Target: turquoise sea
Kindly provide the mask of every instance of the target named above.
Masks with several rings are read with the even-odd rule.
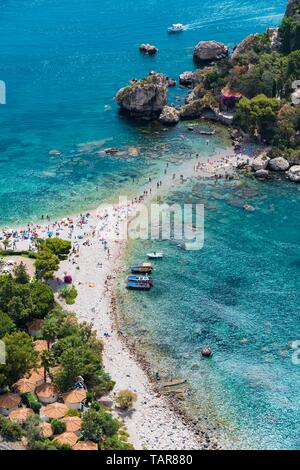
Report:
[[[31,220],[47,213],[52,217],[95,205],[99,200],[118,187],[131,181],[130,175],[141,176],[149,161],[144,159],[145,151],[141,152],[140,159],[123,160],[97,157],[91,153],[91,147],[77,147],[81,143],[98,142],[92,149],[114,146],[137,145],[150,148],[168,140],[165,133],[146,132],[145,127],[131,125],[126,119],[119,117],[113,98],[117,90],[133,77],[141,77],[153,69],[177,78],[178,74],[193,67],[192,55],[193,47],[199,40],[214,38],[221,40],[232,46],[249,33],[262,30],[279,22],[284,10],[285,0],[260,0],[254,4],[247,0],[121,0],[0,0],[0,80],[5,81],[7,88],[7,106],[0,106],[0,173],[2,180],[0,187],[0,224],[4,225]],[[144,41],[154,43],[161,50],[155,58],[143,57],[138,50],[139,44]],[[190,26],[186,34],[170,36],[166,33],[167,26],[179,21]],[[62,158],[48,157],[51,149],[63,151]],[[183,94],[178,88],[171,93],[170,100]]]
[[[134,123],[119,115],[113,99],[115,92],[133,77],[140,77],[154,69],[177,78],[181,71],[193,69],[192,48],[201,39],[219,39],[232,47],[246,35],[279,24],[287,0],[259,0],[255,3],[248,0],[122,0],[0,0],[0,77],[7,85],[7,104],[0,107],[0,226],[40,219],[42,214],[55,217],[91,207],[116,193],[134,189],[132,178],[136,187],[165,166],[165,161],[175,164],[198,152],[204,158],[225,147],[226,139],[220,131],[207,147],[204,140],[187,133],[184,126],[166,131],[159,125]],[[127,294],[120,283],[123,330],[136,340],[149,361],[162,376],[184,377],[188,379],[189,398],[184,404],[195,419],[205,420],[210,429],[214,428],[222,444],[230,448],[299,448],[300,397],[299,366],[292,365],[290,342],[300,339],[299,314],[300,234],[300,192],[297,186],[281,181],[260,183],[247,179],[241,185],[195,181],[187,183],[165,197],[168,202],[198,201],[205,204],[205,246],[200,252],[186,252],[167,242],[149,246],[139,242],[130,245],[128,260],[141,259],[149,248],[163,248],[167,256],[155,269],[155,288],[145,295]],[[95,152],[109,146],[138,147],[139,157],[130,157],[126,152],[122,158],[100,156]],[[144,57],[137,52],[140,42],[153,42],[160,50],[156,57]],[[187,23],[188,29],[182,35],[167,36],[166,27],[175,22]],[[205,343],[212,346],[215,355],[209,360],[201,360],[199,350]],[[170,102],[183,100],[185,91],[177,88],[170,92]],[[246,201],[254,206],[256,211],[248,213],[241,208]],[[51,149],[60,149],[61,157],[48,156]]]

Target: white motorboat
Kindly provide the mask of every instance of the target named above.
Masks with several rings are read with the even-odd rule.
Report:
[[[172,24],[168,29],[168,33],[178,33],[184,31],[184,25],[179,23],[177,24]]]
[[[162,259],[164,256],[165,255],[161,252],[151,252],[153,253],[148,253],[147,256],[149,259]]]

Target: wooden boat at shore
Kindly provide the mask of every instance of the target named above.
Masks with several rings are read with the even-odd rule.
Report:
[[[127,286],[128,289],[139,290],[150,290],[152,286],[150,283],[151,282],[144,282],[128,281]]]
[[[139,273],[143,273],[147,274],[152,272],[153,268],[151,264],[152,263],[144,263],[140,265],[131,266],[131,268],[130,268],[132,273],[135,274]]]

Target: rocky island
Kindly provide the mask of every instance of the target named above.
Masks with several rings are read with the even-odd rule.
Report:
[[[118,92],[116,100],[122,110],[139,119],[157,119],[164,124],[177,124],[179,120],[204,119],[214,120],[231,127],[231,134],[235,148],[238,152],[245,141],[252,141],[265,147],[262,156],[258,156],[251,168],[259,179],[269,178],[269,172],[284,172],[291,181],[300,181],[300,95],[297,83],[300,78],[300,0],[289,0],[283,20],[278,28],[268,28],[266,32],[261,34],[251,34],[235,47],[230,56],[227,45],[216,41],[201,41],[195,46],[193,56],[194,62],[200,67],[193,71],[183,72],[179,77],[179,84],[190,89],[183,106],[176,107],[167,105],[168,89],[170,85],[174,86],[174,81],[162,74],[153,72],[147,77],[135,81]]]

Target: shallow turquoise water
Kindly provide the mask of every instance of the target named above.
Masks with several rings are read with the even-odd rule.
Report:
[[[140,163],[105,159],[92,156],[88,150],[79,154],[77,145],[84,142],[99,141],[99,147],[133,145],[154,146],[166,138],[157,133],[146,138],[138,127],[119,117],[113,98],[117,90],[134,76],[141,77],[153,69],[164,72],[176,78],[180,72],[193,68],[192,48],[201,39],[217,38],[232,46],[247,34],[277,24],[284,11],[285,0],[276,0],[270,5],[268,0],[260,0],[254,4],[247,0],[203,0],[200,4],[194,0],[146,0],[131,0],[1,0],[0,5],[0,78],[7,84],[7,106],[0,106],[0,174],[4,182],[0,188],[1,225],[34,219],[42,214],[59,215],[92,206],[115,186],[115,180],[119,184],[135,171],[139,176],[145,167],[142,154]],[[138,45],[146,41],[153,42],[161,49],[157,57],[145,57],[138,53]],[[165,29],[172,23],[178,21],[188,24],[190,29],[181,35],[168,36]],[[50,149],[60,149],[64,155],[63,159],[48,158]],[[177,88],[171,92],[170,101],[184,93]],[[94,191],[98,183],[99,192]]]
[[[142,260],[150,249],[163,250],[167,255],[163,261],[155,263],[154,279],[155,285],[150,293],[126,293],[121,281],[120,290],[124,300],[120,308],[124,323],[124,331],[141,340],[140,346],[155,369],[160,371],[165,379],[172,377],[187,378],[192,390],[187,404],[193,409],[193,416],[207,416],[210,427],[217,427],[220,440],[226,447],[241,448],[296,449],[300,447],[299,434],[300,410],[299,379],[300,367],[292,363],[290,342],[300,338],[299,306],[300,232],[300,189],[295,185],[277,181],[265,184],[247,179],[240,188],[233,182],[228,184],[199,181],[182,188],[168,197],[167,202],[200,202],[205,204],[205,245],[201,251],[183,251],[171,242],[133,243],[128,256],[128,262]],[[210,360],[201,360],[200,348],[208,344],[215,352]],[[246,212],[242,207],[247,202],[256,208],[254,212]]]

